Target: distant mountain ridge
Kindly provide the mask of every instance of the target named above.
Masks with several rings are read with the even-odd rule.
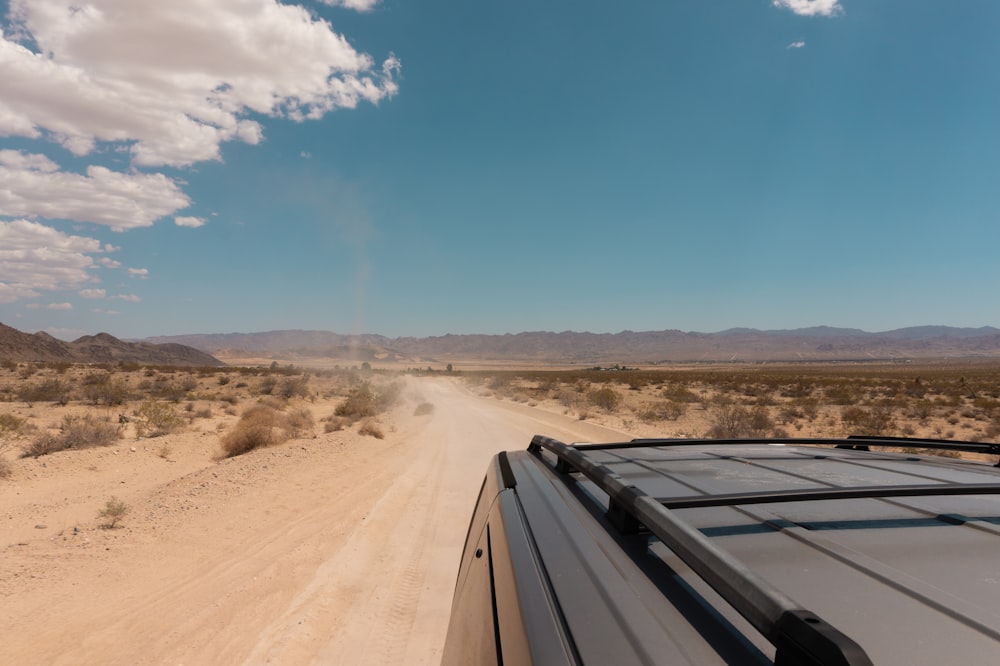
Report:
[[[84,363],[135,363],[147,365],[192,366],[223,366],[222,362],[205,352],[177,343],[125,342],[106,333],[81,337],[71,342],[61,341],[44,332],[29,334],[0,323],[0,360]]]
[[[202,334],[146,338],[147,343],[181,343],[213,354],[343,358],[358,360],[415,360],[461,361],[478,360],[599,364],[618,362],[640,364],[701,361],[794,361],[895,360],[911,358],[1000,358],[1000,329],[992,327],[966,328],[942,326],[920,326],[873,333],[857,329],[819,326],[799,329],[769,330],[735,328],[713,333],[687,332],[677,330],[607,333],[537,331],[498,335],[474,334],[392,338],[375,334],[349,335],[317,330],[286,330],[252,333]]]

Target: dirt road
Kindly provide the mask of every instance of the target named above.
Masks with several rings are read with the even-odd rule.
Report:
[[[190,444],[205,449],[203,459],[176,462],[184,470],[164,482],[162,462],[140,450],[130,456],[104,451],[75,452],[38,471],[41,479],[65,472],[64,493],[97,498],[112,483],[136,507],[124,530],[97,530],[92,515],[81,518],[72,498],[52,499],[35,483],[10,484],[0,490],[6,525],[0,528],[0,663],[23,664],[437,664],[447,627],[456,569],[469,515],[488,460],[498,450],[524,448],[534,433],[545,433],[569,441],[611,441],[623,435],[589,423],[511,403],[475,396],[463,385],[448,379],[411,380],[406,404],[395,411],[384,440],[332,433],[219,462],[209,460],[208,432]],[[32,532],[28,525],[40,514],[54,524]],[[430,414],[416,416],[413,406],[425,401],[435,406]]]

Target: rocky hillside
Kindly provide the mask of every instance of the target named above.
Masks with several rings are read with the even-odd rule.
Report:
[[[147,365],[200,366],[220,366],[225,364],[209,354],[189,346],[176,343],[125,342],[105,333],[82,337],[70,342],[61,341],[43,332],[31,334],[0,324],[0,360],[85,363],[134,363]]]

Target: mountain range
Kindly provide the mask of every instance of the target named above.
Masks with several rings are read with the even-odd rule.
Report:
[[[424,362],[483,361],[588,364],[651,364],[675,362],[892,360],[944,358],[1000,358],[1000,329],[991,327],[965,328],[942,326],[920,326],[873,333],[858,329],[823,326],[784,330],[730,329],[714,333],[686,332],[677,330],[607,333],[571,332],[527,332],[499,335],[472,334],[392,338],[375,334],[346,335],[327,331],[285,330],[265,332],[164,336],[144,339],[150,343],[180,343],[221,357],[255,355],[295,358],[325,358]]]
[[[105,333],[82,337],[70,342],[60,340],[44,332],[29,334],[0,323],[0,360],[84,363],[136,363],[145,365],[194,366],[220,366],[225,364],[209,354],[189,346],[176,343],[127,342]]]

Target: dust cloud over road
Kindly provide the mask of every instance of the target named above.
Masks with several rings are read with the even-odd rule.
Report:
[[[102,469],[119,471],[137,509],[126,530],[92,530],[92,538],[81,538],[67,517],[59,537],[26,535],[13,524],[28,520],[27,508],[10,509],[4,517],[11,526],[0,533],[4,572],[0,578],[0,663],[105,664],[311,664],[437,664],[443,646],[459,557],[472,507],[490,457],[498,451],[525,448],[535,432],[570,441],[611,441],[624,436],[597,425],[523,405],[477,396],[457,380],[409,379],[405,403],[393,413],[385,440],[348,435],[301,440],[216,463],[195,465],[168,481],[141,466],[121,472],[107,452],[86,451],[77,473],[102,478]],[[430,414],[416,415],[415,404],[432,403]],[[196,445],[208,448],[205,436]]]

